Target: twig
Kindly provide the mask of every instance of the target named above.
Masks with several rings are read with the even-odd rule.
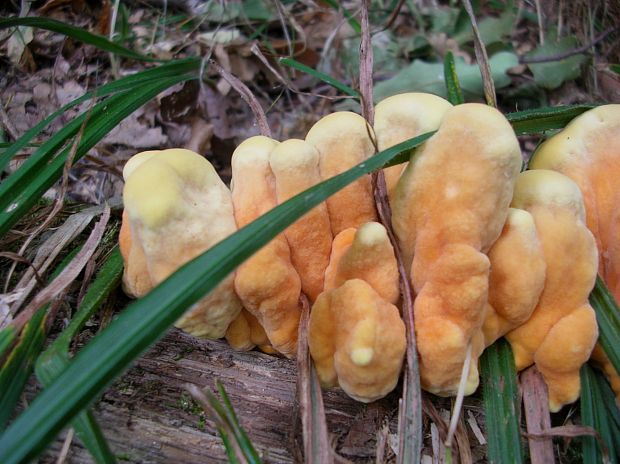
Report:
[[[74,429],[70,428],[63,443],[62,448],[56,461],[56,464],[62,464],[66,461],[74,435]]]
[[[452,414],[447,436],[445,442],[446,448],[450,449],[452,446],[452,441],[458,425],[463,402],[465,389],[469,375],[472,352],[472,345],[470,341],[468,345],[462,371],[458,389],[455,403]]]
[[[599,432],[590,427],[584,426],[569,425],[567,426],[562,426],[554,427],[535,433],[524,433],[523,435],[529,439],[548,439],[552,437],[575,437],[590,436],[596,439],[600,447],[602,456],[601,457],[603,464],[611,464],[609,450],[601,437]]]
[[[371,40],[368,11],[369,7],[369,0],[362,0],[361,19],[362,35],[360,45],[360,92],[362,107],[362,114],[371,127],[374,123],[373,84],[373,52]]]
[[[208,62],[240,95],[243,100],[249,105],[257,121],[261,135],[271,137],[271,131],[264,111],[257,99],[246,85],[239,79],[225,69],[212,59],[211,58]]]
[[[16,262],[20,263],[25,264],[31,268],[34,275],[36,281],[41,287],[45,287],[45,283],[41,277],[37,268],[31,261],[21,255],[17,253],[11,252],[0,252],[0,257],[10,259]]]
[[[487,104],[495,108],[497,107],[497,102],[495,88],[490,68],[489,61],[485,46],[482,41],[474,12],[470,0],[462,0],[463,5],[470,19],[474,36],[474,43],[475,53],[482,77],[484,89],[485,97]]]
[[[607,29],[597,36],[590,42],[580,47],[559,54],[540,57],[519,57],[519,63],[524,64],[541,63],[559,61],[575,55],[585,53],[589,49],[603,40],[609,35],[614,32],[620,30],[620,26],[614,26]]]

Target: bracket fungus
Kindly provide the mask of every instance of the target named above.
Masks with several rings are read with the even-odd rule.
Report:
[[[240,266],[236,271],[234,284],[236,292],[245,308],[256,317],[264,329],[274,349],[288,357],[294,357],[296,352],[297,336],[300,314],[301,280],[291,261],[291,254],[288,242],[284,234],[279,234]],[[244,226],[276,206],[275,180],[269,164],[270,154],[279,143],[265,136],[254,136],[241,143],[234,152],[231,160],[233,181],[231,185],[235,219],[239,228]]]
[[[409,139],[437,129],[446,111],[453,106],[446,100],[433,94],[412,92],[395,95],[387,98],[378,103],[375,109],[374,128],[377,139],[378,150],[382,151]],[[401,164],[384,169],[385,180],[389,199],[393,198],[393,192],[406,164]]]
[[[137,154],[128,161],[123,172],[125,183],[123,194],[125,207],[119,242],[124,262],[123,286],[129,295],[140,298],[184,264],[226,237],[236,231],[231,194],[208,161],[192,151],[183,149],[169,149],[160,151],[150,151]],[[229,324],[240,312],[241,305],[233,289],[233,278],[231,274],[220,285],[192,307],[175,325],[198,337],[219,338],[223,336]]]
[[[316,148],[320,156],[320,173],[323,181],[339,174],[370,157],[374,152],[374,146],[370,137],[374,136],[371,128],[363,117],[351,112],[338,112],[325,116],[312,126],[306,137],[306,141]],[[333,195],[326,200],[333,236],[350,227],[359,227],[365,222],[377,220],[371,178],[368,174]]]
[[[513,349],[517,370],[522,370],[535,362],[549,389],[549,405],[551,411],[556,412],[564,405],[574,401],[579,397],[580,386],[579,369],[589,358],[598,336],[598,328],[594,311],[588,303],[588,296],[594,285],[598,266],[598,256],[594,238],[585,225],[585,213],[581,193],[577,185],[566,176],[551,170],[531,170],[520,174],[516,184],[512,206],[526,210],[533,216],[542,246],[546,264],[545,286],[532,316],[522,325],[505,335]]]
[[[405,267],[410,269],[412,283],[417,296],[414,303],[417,342],[420,359],[421,384],[427,390],[438,395],[453,395],[457,391],[468,345],[472,344],[472,356],[465,392],[470,395],[478,385],[477,359],[484,347],[482,328],[488,296],[489,260],[485,254],[499,236],[506,219],[516,177],[522,164],[518,141],[509,123],[499,111],[482,104],[463,104],[449,109],[444,115],[438,130],[412,159],[403,173],[394,191],[392,223],[402,249]]]

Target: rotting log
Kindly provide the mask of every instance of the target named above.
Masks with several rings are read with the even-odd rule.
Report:
[[[220,380],[229,395],[240,421],[265,463],[300,462],[301,428],[298,420],[295,395],[296,369],[294,361],[257,352],[235,352],[223,341],[198,340],[174,328],[112,386],[106,392],[94,408],[94,412],[112,449],[121,462],[144,463],[212,463],[227,462],[222,442],[210,421],[182,387],[187,382],[215,391],[215,381]],[[357,403],[338,390],[324,392],[327,422],[330,435],[338,453],[355,462],[375,462],[376,434],[384,420],[389,421],[391,430],[395,431],[398,391],[371,405]],[[93,460],[78,440],[74,439],[65,463],[89,463]],[[65,432],[42,457],[41,462],[55,462],[63,443]],[[392,454],[388,446],[385,456]]]

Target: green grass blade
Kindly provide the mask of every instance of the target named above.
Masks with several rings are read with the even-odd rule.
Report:
[[[123,261],[118,247],[116,247],[102,266],[95,279],[89,287],[78,310],[67,327],[41,356],[37,362],[37,368],[45,364],[47,358],[60,354],[67,355],[69,347],[71,341],[88,320],[107,298],[112,291],[117,287],[122,275],[123,267]]]
[[[590,295],[590,302],[595,311],[599,328],[599,342],[616,370],[620,374],[620,309],[614,298],[609,292],[605,284],[601,278],[597,276],[596,284]]]
[[[136,89],[149,82],[158,79],[180,75],[199,70],[200,64],[200,60],[195,58],[189,58],[164,64],[155,68],[145,70],[129,76],[124,77],[118,80],[101,86],[95,90],[87,92],[82,96],[74,100],[53,113],[47,117],[30,129],[21,137],[9,146],[4,152],[0,154],[0,170],[5,169],[10,160],[21,150],[29,145],[31,140],[35,137],[58,117],[70,109],[94,97],[101,98],[122,91]],[[33,153],[26,162],[33,164],[38,158]],[[46,157],[40,154],[37,156],[45,158]]]
[[[585,363],[581,370],[581,418],[582,424],[594,428],[599,434],[609,453],[609,457],[612,463],[618,463],[620,458],[620,443],[618,439],[620,435],[619,411],[615,401],[614,394],[601,373]],[[595,437],[586,436],[582,438],[582,458],[584,464],[599,464],[602,460],[602,453],[598,442]]]
[[[0,29],[18,26],[28,26],[47,30],[65,35],[78,41],[92,45],[100,49],[123,57],[130,58],[141,61],[158,62],[165,61],[160,59],[151,58],[135,52],[113,42],[102,36],[90,33],[84,29],[59,21],[53,19],[41,17],[11,17],[13,18],[0,19]]]
[[[382,167],[398,153],[417,147],[424,140],[419,137],[404,142],[381,152],[338,176],[321,183],[285,202],[183,266],[143,298],[129,305],[112,323],[81,350],[62,374],[32,402],[29,408],[21,414],[0,438],[0,462],[7,464],[23,462],[34,458],[57,434],[66,424],[97,397],[112,380],[128,367],[130,363],[161,337],[184,312],[189,307],[212,289],[241,263],[305,213],[336,192],[360,177]]]
[[[15,338],[15,331],[13,327],[9,326],[4,328],[0,330],[0,361],[4,354],[11,346]]]
[[[35,360],[39,354],[45,340],[45,319],[46,311],[44,307],[36,313],[24,328],[17,344],[0,370],[0,400],[0,431],[4,430],[22,393],[25,384],[32,371]]]
[[[480,360],[481,377],[484,407],[485,411],[485,427],[488,444],[488,462],[493,463],[509,463],[518,464],[523,462],[523,450],[521,442],[518,415],[520,408],[517,381],[517,376],[512,351],[508,343],[502,338],[485,350]]]
[[[575,117],[597,105],[575,105],[573,106],[565,106],[542,108],[518,112],[508,113],[506,117],[512,125],[517,135],[534,134],[541,133],[547,130],[558,129],[562,128]]]
[[[618,64],[612,64],[611,66],[610,64],[610,69],[615,72],[615,73],[620,74],[620,65]]]
[[[464,103],[464,99],[456,70],[454,57],[451,51],[448,51],[444,59],[444,76],[448,98],[449,102],[454,105],[458,105]]]
[[[98,424],[90,411],[82,411],[71,423],[76,433],[80,440],[88,450],[97,464],[116,464],[116,459],[109,446]],[[44,387],[49,386],[58,375],[64,371],[70,363],[70,359],[68,353],[54,350],[51,353],[49,349],[46,352],[45,363],[37,362],[35,371],[38,379]]]
[[[130,92],[121,93],[111,96],[107,100],[96,105],[97,111],[93,110],[76,152],[74,163],[82,157],[91,148],[126,117],[159,93],[177,83],[196,78],[192,75],[181,75],[152,82]],[[36,172],[34,179],[20,178],[19,189],[15,188],[11,197],[10,186],[15,184],[10,182],[11,176],[0,185],[0,235],[4,234],[38,201],[42,194],[58,180],[61,176],[66,159],[71,149],[70,145],[42,169]],[[10,198],[10,204],[2,203],[4,198]]]
[[[116,247],[104,264],[86,293],[80,307],[68,326],[39,358],[36,363],[35,372],[40,382],[46,387],[67,367],[70,361],[68,350],[72,339],[117,286],[121,277],[123,268],[122,258],[119,251]],[[72,424],[78,437],[89,451],[97,464],[111,464],[117,462],[98,424],[90,410],[79,414]]]
[[[310,75],[320,80],[325,82],[343,93],[358,99],[360,98],[360,93],[352,88],[327,74],[320,72],[301,63],[291,58],[280,58],[280,63],[293,68]]]
[[[223,402],[223,409],[227,418],[231,425],[236,439],[246,458],[251,463],[260,463],[260,457],[258,453],[255,449],[244,429],[240,425],[238,419],[231,402],[222,384],[217,381],[217,387]]]

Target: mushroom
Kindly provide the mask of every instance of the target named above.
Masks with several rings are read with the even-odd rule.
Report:
[[[351,112],[336,112],[322,118],[311,128],[306,137],[306,141],[314,146],[320,154],[320,173],[323,181],[339,174],[370,157],[374,152],[374,147],[371,139],[372,129],[363,117]],[[350,227],[359,227],[365,222],[377,220],[371,180],[370,175],[366,175],[329,197],[326,201],[333,236]]]
[[[182,148],[139,153],[128,161],[123,172],[125,183],[123,194],[125,207],[120,237],[120,246],[125,265],[123,280],[124,287],[129,295],[136,297],[142,296],[184,264],[236,231],[230,192],[207,160],[194,152]],[[175,324],[179,327],[197,337],[218,338],[223,337],[230,322],[235,319],[241,309],[241,305],[233,290],[233,278],[231,274],[220,285],[197,303]]]
[[[585,215],[582,197],[578,186],[567,177],[557,172],[548,170],[531,170],[520,174],[516,184],[512,206],[526,210],[532,214],[542,246],[546,265],[545,284],[537,306],[528,321],[506,335],[513,349],[517,370],[522,370],[535,362],[549,389],[549,404],[551,412],[556,412],[564,405],[574,401],[579,397],[580,385],[579,369],[589,359],[598,335],[598,329],[595,314],[588,302],[588,296],[594,285],[598,266],[598,257],[595,240],[585,225]]]
[[[511,330],[519,326],[529,319],[537,304],[544,286],[546,265],[541,245],[533,218],[529,212],[511,207],[501,234],[488,253],[490,262],[489,291],[487,311],[482,330],[485,336],[485,345],[488,346]]]
[[[290,248],[292,264],[299,274],[303,291],[311,301],[315,300],[323,288],[325,270],[329,262],[332,237],[330,222],[326,204],[322,202],[307,213],[284,231]],[[321,181],[319,169],[319,152],[310,144],[302,140],[292,139],[283,142],[276,146],[271,153],[269,159],[271,168],[275,177],[275,190],[278,203],[282,203]]]
[[[374,122],[374,129],[376,134],[378,149],[382,151],[409,139],[437,129],[446,111],[453,106],[447,100],[432,94],[411,92],[395,95],[387,98],[378,103],[375,109]],[[401,164],[384,169],[385,180],[389,198],[393,198],[393,193],[399,178],[407,164]]]
[[[237,270],[234,281],[235,289],[245,308],[256,317],[264,329],[274,349],[288,357],[295,357],[296,351],[298,326],[301,312],[299,302],[301,291],[301,280],[292,263],[289,245],[284,234],[279,234],[240,266]],[[277,147],[278,142],[263,136],[255,136],[246,140],[239,145],[232,155],[232,198],[237,226],[241,228],[276,206],[275,180],[269,164],[270,153]]]
[[[362,402],[370,402],[383,397],[393,390],[396,385],[402,366],[406,345],[405,328],[397,307],[386,301],[374,290],[370,284],[360,279],[351,279],[334,289],[321,293],[312,308],[308,330],[308,340],[310,352],[315,364],[321,384],[325,387],[339,386],[351,397]]]
[[[421,385],[429,392],[446,396],[456,394],[468,346],[473,347],[465,394],[473,393],[478,384],[477,359],[484,347],[483,325],[489,285],[489,259],[485,254],[499,236],[507,217],[514,184],[522,162],[518,141],[509,123],[499,111],[483,104],[462,104],[447,110],[436,134],[431,137],[410,161],[394,190],[392,223],[402,249],[405,266],[410,269],[412,283],[417,296],[414,302],[417,344],[420,360]]]

